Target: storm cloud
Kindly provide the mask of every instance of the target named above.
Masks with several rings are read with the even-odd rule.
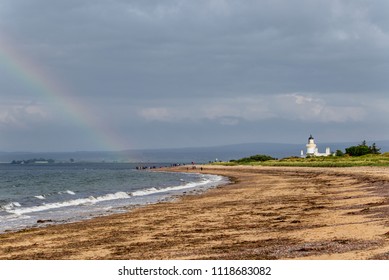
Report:
[[[0,5],[0,38],[15,51],[65,87],[70,98],[87,109],[97,123],[102,122],[125,143],[121,148],[144,148],[200,146],[249,142],[305,142],[310,132],[323,141],[389,140],[389,132],[386,128],[389,111],[389,51],[389,20],[386,13],[389,9],[388,1],[312,1],[306,0],[286,1],[235,1],[231,0],[167,1],[102,1],[3,0]],[[89,150],[105,148],[89,140],[75,120],[68,117],[56,101],[43,98],[39,91],[15,74],[9,65],[2,63],[0,67],[0,134],[0,149],[13,150],[44,150],[50,142],[51,150]],[[43,145],[34,131],[39,131],[48,141]],[[18,142],[22,135],[28,135],[30,141]],[[53,141],[50,131],[55,131],[56,138],[62,141]]]

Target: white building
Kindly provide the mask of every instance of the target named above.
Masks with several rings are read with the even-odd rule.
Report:
[[[304,156],[304,152],[305,151],[301,150],[301,157],[318,156],[327,156],[332,155],[329,147],[326,148],[326,152],[324,153],[319,153],[317,146],[314,141],[314,139],[311,134],[309,138],[308,137],[308,142],[306,145],[307,151],[306,149],[306,153]]]

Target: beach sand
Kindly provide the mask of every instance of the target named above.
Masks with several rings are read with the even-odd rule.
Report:
[[[188,171],[223,175],[231,178],[232,184],[211,189],[201,194],[188,194],[172,202],[163,202],[134,209],[127,213],[117,214],[69,224],[52,225],[42,228],[29,229],[0,235],[0,259],[274,259],[389,259],[389,167],[328,168],[244,167],[203,166],[203,171],[199,169]],[[187,167],[167,168],[170,171],[187,171]]]

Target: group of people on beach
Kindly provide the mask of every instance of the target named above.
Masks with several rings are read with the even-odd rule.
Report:
[[[181,163],[173,163],[169,165],[171,166],[154,166],[156,165],[149,166],[145,165],[145,166],[142,165],[136,166],[136,170],[147,170],[161,168],[174,167],[185,166],[189,166],[189,164]],[[196,169],[196,167],[195,162],[192,161],[191,163],[192,169]],[[190,167],[187,167],[187,171],[189,168]]]

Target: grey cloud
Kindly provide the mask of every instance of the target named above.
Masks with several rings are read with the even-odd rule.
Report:
[[[61,75],[68,77],[68,82],[80,87],[83,94],[94,93],[102,94],[109,89],[119,95],[128,95],[136,91],[148,98],[162,94],[166,96],[180,96],[183,90],[196,95],[217,94],[221,95],[278,93],[290,91],[359,92],[366,90],[366,86],[380,93],[389,87],[385,74],[388,70],[388,36],[382,22],[372,19],[377,11],[361,1],[289,1],[277,3],[273,1],[249,1],[245,2],[229,1],[163,1],[101,1],[86,1],[61,4],[51,1],[39,1],[34,5],[28,4],[22,15],[26,24],[21,27],[21,37],[28,38],[42,47],[41,56],[50,57],[50,44],[53,67]],[[39,10],[40,4],[47,6],[44,11]],[[95,83],[88,83],[93,78]]]
[[[21,129],[26,129],[35,123],[39,123],[43,121],[46,121],[49,116],[49,112],[46,111],[41,105],[32,103],[28,104],[20,104],[16,103],[6,104],[2,103],[4,104],[0,104],[0,127],[3,128],[15,127]]]
[[[154,123],[163,124],[170,133],[174,134],[173,126],[190,125],[192,130],[217,130],[221,135],[226,126],[244,132],[259,126],[274,136],[278,134],[270,127],[279,126],[283,131],[290,120],[307,125],[306,119],[310,117],[312,125],[317,124],[340,131],[344,128],[344,135],[356,135],[357,123],[379,123],[389,113],[382,104],[387,104],[389,61],[389,21],[385,11],[389,8],[388,1],[353,1],[317,0],[279,1],[187,0],[151,1],[97,0],[83,1],[21,0],[17,1],[5,0],[0,3],[0,34],[6,34],[17,51],[24,54],[69,88],[73,96],[107,121],[127,129],[137,131],[137,135],[148,135],[147,129],[157,129]],[[2,78],[0,90],[3,100],[12,100],[45,102],[26,87],[15,86],[15,79]],[[307,99],[301,104],[295,103],[299,96]],[[229,136],[227,141],[238,141],[237,137]],[[0,71],[9,75],[4,65]],[[124,137],[134,137],[129,134],[122,132]],[[377,100],[381,102],[365,102]]]
[[[363,105],[364,100],[357,101],[356,97],[353,102],[346,102],[342,101],[343,95],[338,99],[335,95],[332,99],[327,99],[315,94],[309,94],[292,93],[288,94],[277,94],[272,96],[264,95],[258,95],[254,97],[216,98],[200,99],[177,106],[173,101],[164,103],[159,106],[148,106],[141,108],[138,112],[139,117],[146,121],[167,122],[177,123],[178,122],[199,122],[203,120],[214,121],[224,124],[237,125],[244,121],[250,122],[279,119],[300,121],[306,125],[313,123],[341,123],[367,121],[369,117],[366,113],[370,110]]]

